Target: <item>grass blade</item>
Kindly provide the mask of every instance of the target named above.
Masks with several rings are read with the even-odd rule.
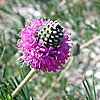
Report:
[[[0,92],[0,100],[5,100],[2,96]]]
[[[2,89],[1,87],[3,95],[6,100],[8,100],[6,93],[4,89],[4,86],[2,86]]]
[[[72,98],[70,94],[66,91],[66,88],[65,90],[66,96],[68,100],[72,100]]]
[[[94,94],[94,100],[96,100],[96,93],[94,80],[94,75],[92,75],[92,82]]]
[[[92,90],[86,77],[85,75],[84,77],[89,90],[92,97],[93,99],[93,95]]]
[[[11,93],[11,91],[9,83],[8,82],[7,86],[10,98],[10,100],[13,100]]]
[[[0,7],[0,10],[8,14],[12,14],[12,13],[3,7]]]
[[[80,95],[84,100],[87,100],[78,88],[72,83],[71,84],[71,85]]]
[[[24,74],[26,74],[24,68],[24,67],[20,69],[20,71],[22,79],[24,79],[26,75]],[[29,99],[29,93],[27,85],[25,85],[23,89],[24,89],[25,94],[28,99]]]
[[[85,84],[84,80],[82,80],[82,82],[84,86],[86,92],[88,96],[88,100],[91,100],[88,89]]]

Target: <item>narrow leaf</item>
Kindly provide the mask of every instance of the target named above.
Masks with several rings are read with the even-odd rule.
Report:
[[[94,94],[94,100],[96,100],[96,93],[94,80],[94,75],[92,75],[92,82]]]
[[[82,80],[82,82],[84,86],[86,92],[88,96],[88,99],[91,100],[88,90],[88,89],[85,84],[84,80]]]
[[[7,84],[8,92],[9,92],[10,100],[14,100],[13,99],[11,95],[11,91],[10,86],[11,85]]]
[[[71,84],[71,85],[80,95],[84,100],[87,100],[78,88],[72,83]]]
[[[89,90],[92,97],[93,99],[93,95],[92,90],[86,77],[85,75],[84,77],[86,82]]]
[[[8,14],[12,14],[12,13],[3,7],[0,7],[0,10]]]

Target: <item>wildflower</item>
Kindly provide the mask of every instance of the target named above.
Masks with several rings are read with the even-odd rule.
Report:
[[[63,27],[58,21],[54,21],[47,19],[49,20],[44,20],[43,18],[39,19],[40,18],[35,18],[29,23],[30,24],[26,23],[25,28],[24,27],[18,35],[21,39],[19,39],[17,45],[18,43],[18,52],[22,54],[21,58],[27,66],[30,65],[30,68],[33,68],[45,71],[51,72],[51,71],[55,72],[61,68],[63,63],[64,64],[65,64],[65,60],[67,60],[69,56],[69,52],[70,46],[67,42],[67,41],[71,41],[69,39],[68,33],[66,36],[66,31]]]

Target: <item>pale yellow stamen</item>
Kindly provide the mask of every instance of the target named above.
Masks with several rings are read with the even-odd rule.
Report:
[[[29,29],[29,25],[27,28]]]
[[[38,17],[39,20],[42,18]]]
[[[58,62],[61,63],[61,61]]]
[[[23,28],[18,28],[18,30],[21,30]]]
[[[45,20],[47,17],[44,17]]]
[[[23,50],[25,48],[22,47],[21,49]]]
[[[36,52],[39,52],[39,50],[36,50]]]

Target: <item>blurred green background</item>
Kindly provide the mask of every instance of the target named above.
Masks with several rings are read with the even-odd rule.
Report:
[[[25,65],[25,67],[21,68],[20,62],[18,59],[20,56],[17,49],[17,41],[19,37],[16,35],[21,31],[17,29],[19,28],[23,28],[25,25],[25,20],[29,22],[34,18],[37,17],[45,17],[49,18],[53,20],[59,20],[60,23],[66,28],[67,32],[68,33],[72,33],[70,37],[73,43],[72,50],[72,55],[74,56],[73,61],[70,68],[65,74],[60,81],[56,83],[52,90],[49,94],[44,100],[79,100],[80,96],[71,86],[70,83],[71,82],[80,89],[85,97],[87,97],[87,94],[84,89],[82,83],[82,75],[86,75],[90,84],[90,86],[92,85],[91,81],[91,77],[93,73],[94,74],[95,86],[97,96],[97,100],[100,100],[100,0],[0,0],[0,85],[1,83],[0,87],[1,89],[3,83],[6,93],[7,91],[5,80],[10,83],[11,90],[13,91],[24,77],[25,77],[30,70],[30,68]],[[62,69],[56,73],[50,72],[52,73],[44,72],[40,71],[40,73],[37,72],[30,81],[14,99],[15,100],[41,100],[41,97],[44,96],[45,92],[49,89],[51,89],[51,85],[53,82],[61,73],[67,65],[67,62]],[[87,46],[83,47],[85,43]],[[89,45],[87,44],[90,43]],[[68,61],[69,62],[70,58]]]

